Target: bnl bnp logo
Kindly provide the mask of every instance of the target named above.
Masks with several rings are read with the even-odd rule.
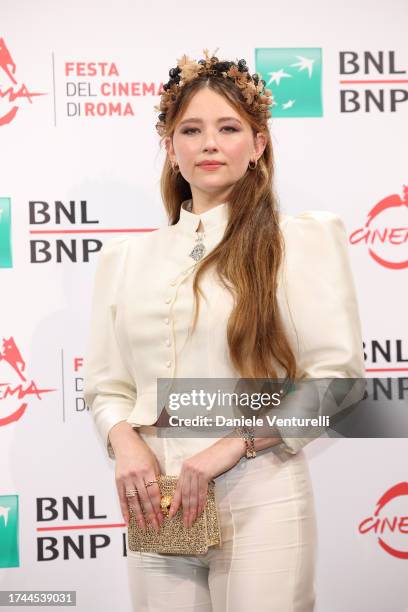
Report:
[[[322,52],[320,48],[256,48],[255,53],[255,59],[256,71],[261,74],[266,83],[266,87],[272,91],[273,102],[271,108],[272,119],[276,117],[323,117],[322,98]]]
[[[339,51],[338,56],[338,76],[339,112],[348,114],[379,112],[384,113],[396,113],[408,99],[408,92],[405,86],[407,70],[399,64],[394,50],[387,51]],[[256,48],[255,53],[256,71],[262,75],[267,88],[271,90],[273,102],[271,108],[272,119],[276,117],[323,117],[322,98],[322,50],[318,48]]]
[[[20,567],[19,556],[19,516],[18,495],[0,495],[0,502],[0,568]]]
[[[12,268],[11,232],[11,202],[10,198],[0,198],[0,268]]]

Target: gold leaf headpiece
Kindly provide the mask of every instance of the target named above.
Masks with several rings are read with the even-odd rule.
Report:
[[[247,105],[252,109],[264,115],[265,122],[272,115],[268,107],[273,103],[271,90],[265,88],[266,83],[258,72],[250,76],[245,59],[235,61],[220,61],[215,55],[217,48],[211,57],[207,48],[203,50],[205,59],[201,59],[197,61],[190,59],[185,53],[177,62],[177,66],[169,70],[170,80],[163,85],[160,104],[154,107],[159,113],[156,129],[160,136],[164,135],[167,110],[174,104],[182,88],[189,82],[200,77],[213,76],[229,79],[234,82],[239,89]]]

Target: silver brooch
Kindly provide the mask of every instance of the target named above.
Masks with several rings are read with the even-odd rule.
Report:
[[[204,255],[206,251],[206,248],[203,242],[204,234],[204,232],[199,233],[198,231],[197,234],[196,243],[193,249],[189,255],[191,257],[196,261],[199,261]]]

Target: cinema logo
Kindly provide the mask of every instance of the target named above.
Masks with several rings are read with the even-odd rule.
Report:
[[[127,555],[125,523],[108,523],[106,513],[97,513],[95,495],[84,496],[80,495],[75,499],[68,496],[63,496],[59,499],[52,497],[42,497],[36,499],[37,539],[37,562],[54,561],[58,559],[68,560],[73,558],[80,559],[94,559],[104,554],[103,552],[111,546],[114,540],[116,546],[119,540],[123,556]]]
[[[340,78],[340,86],[347,86],[340,90],[340,113],[354,113],[389,112],[393,113],[397,112],[402,104],[408,102],[407,77],[407,70],[397,68],[396,64],[395,51],[383,51],[373,52],[365,51],[361,53],[353,51],[339,52]]]
[[[364,245],[367,249],[370,256],[376,263],[387,269],[400,270],[408,267],[408,187],[404,184],[403,191],[403,197],[397,194],[393,194],[382,199],[369,211],[365,224],[351,233],[349,240],[352,245]]]
[[[395,558],[408,560],[408,513],[407,509],[408,503],[408,482],[400,482],[389,489],[382,495],[378,501],[373,515],[368,517],[361,521],[358,528],[359,532],[364,535],[375,534],[377,537],[377,542],[380,548]],[[398,501],[403,501],[403,513],[392,511],[392,509]]]
[[[135,99],[147,96],[158,96],[162,90],[163,82],[129,81],[123,79],[115,62],[65,62],[64,69],[66,105],[66,115],[71,118],[88,117],[132,117],[136,115]]]
[[[56,389],[43,389],[39,388],[34,380],[28,381],[23,373],[25,369],[26,365],[24,360],[13,337],[8,338],[3,338],[0,353],[0,366],[6,366],[7,373],[5,378],[8,382],[0,382],[0,426],[5,426],[17,421],[23,416],[28,406],[28,399],[33,396],[37,399],[41,400],[42,394],[56,391]],[[19,383],[12,383],[8,381],[10,372],[19,379]]]
[[[25,83],[19,83],[15,77],[17,69],[16,65],[9,51],[3,38],[0,38],[0,126],[7,125],[13,121],[23,101],[33,104],[33,98],[39,96],[48,94],[29,91]]]

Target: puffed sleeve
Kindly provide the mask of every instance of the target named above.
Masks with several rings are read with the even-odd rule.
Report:
[[[283,227],[285,252],[281,273],[280,289],[282,306],[281,313],[291,337],[295,339],[294,346],[302,379],[331,379],[335,378],[364,379],[365,371],[362,332],[355,286],[349,258],[347,235],[344,223],[338,215],[328,211],[313,210],[304,212],[295,217],[289,217]],[[285,429],[277,427],[283,441],[277,452],[295,454],[314,437],[287,437]],[[361,386],[357,385],[348,396],[348,402],[361,399]]]
[[[84,361],[84,398],[107,450],[109,457],[114,460],[115,456],[108,435],[111,428],[120,421],[127,419],[135,403],[137,395],[135,384],[125,364],[115,335],[116,299],[119,279],[124,272],[124,267],[128,246],[129,238],[120,237],[111,239],[105,242],[99,254],[94,282],[91,309],[89,336]]]

